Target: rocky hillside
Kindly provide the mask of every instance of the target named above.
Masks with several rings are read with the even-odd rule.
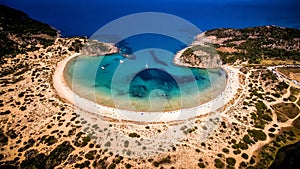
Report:
[[[300,60],[300,30],[297,29],[285,28],[274,26],[264,26],[260,27],[256,27],[240,29],[222,28],[208,31],[198,35],[192,45],[184,51],[177,61],[179,61],[183,65],[188,65],[194,67],[218,67],[219,63],[229,63],[229,64],[245,62],[251,64],[260,64],[262,60],[277,60],[295,62]]]
[[[7,57],[13,57],[17,54],[21,53],[25,53],[27,51],[32,51],[36,50],[40,47],[46,47],[54,43],[55,38],[58,36],[58,31],[46,24],[32,19],[26,14],[22,12],[0,4],[0,57],[6,56]]]
[[[175,55],[173,62],[175,65],[191,67],[206,68],[217,68],[221,66],[222,64],[221,60],[217,52],[213,46],[206,43],[203,43],[203,41],[201,41],[202,44],[197,43],[192,45],[187,48],[180,51]]]
[[[206,37],[210,39],[224,63],[233,63],[237,61],[248,61],[248,63],[260,63],[261,59],[266,59],[291,60],[300,61],[300,30],[297,29],[285,28],[274,26],[264,26],[262,27],[256,27],[240,29],[217,29],[205,32]]]

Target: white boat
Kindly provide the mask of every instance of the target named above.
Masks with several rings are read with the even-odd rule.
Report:
[[[124,60],[120,60],[120,64],[123,64],[124,62]]]
[[[129,55],[127,54],[122,54],[122,56],[127,58]]]
[[[103,66],[100,68],[103,70],[105,70],[105,67]]]
[[[146,69],[150,68],[149,67],[148,64],[145,65]]]

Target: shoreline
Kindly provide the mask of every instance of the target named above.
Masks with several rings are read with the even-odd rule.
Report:
[[[187,63],[183,63],[180,61],[180,57],[186,49],[188,49],[190,46],[187,47],[178,51],[175,55],[173,59],[173,64],[177,66],[189,67],[196,68],[201,68],[199,67],[193,66]]]
[[[55,71],[53,77],[53,85],[57,92],[60,97],[67,100],[70,103],[76,107],[81,109],[101,116],[101,117],[110,118],[121,120],[141,122],[159,122],[180,121],[207,114],[214,112],[218,112],[218,110],[224,106],[233,99],[236,94],[239,87],[239,81],[238,70],[232,67],[228,66],[222,66],[227,75],[226,87],[224,91],[214,99],[202,104],[195,107],[176,110],[172,111],[156,112],[139,112],[119,109],[111,107],[100,105],[94,102],[80,96],[70,89],[66,82],[64,78],[64,69],[67,63],[73,58],[80,55],[80,53],[76,53],[76,54],[69,56],[58,63]]]

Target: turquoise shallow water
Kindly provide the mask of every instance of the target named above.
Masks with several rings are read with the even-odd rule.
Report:
[[[120,53],[115,55],[93,57],[89,56],[80,56],[73,59],[68,63],[65,69],[65,78],[70,87],[79,95],[106,106],[115,107],[122,109],[138,111],[167,111],[185,108],[193,107],[212,99],[221,93],[224,89],[226,85],[226,77],[225,72],[221,69],[201,69],[181,67],[173,65],[173,61],[174,53],[186,46],[176,40],[159,35],[144,35],[129,38],[123,41],[118,44],[123,54],[126,53],[126,57]],[[155,43],[158,39],[160,43]]]

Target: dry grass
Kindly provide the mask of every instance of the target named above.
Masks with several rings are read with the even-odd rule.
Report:
[[[297,128],[300,128],[300,117],[298,117],[298,118],[294,120],[292,124]]]
[[[290,91],[292,95],[296,95],[296,96],[300,93],[300,89],[294,87],[290,87]]]
[[[295,104],[291,103],[278,103],[271,107],[273,107],[278,119],[278,121],[284,122],[288,120],[288,118],[292,119],[296,117],[299,113],[299,109]]]
[[[289,60],[283,60],[267,59],[262,59],[260,63],[263,65],[289,65],[296,64],[300,64],[300,63],[299,61]]]
[[[283,74],[291,79],[295,80],[300,81],[300,67],[285,67],[287,68],[281,67],[283,68],[277,68],[277,70]]]

